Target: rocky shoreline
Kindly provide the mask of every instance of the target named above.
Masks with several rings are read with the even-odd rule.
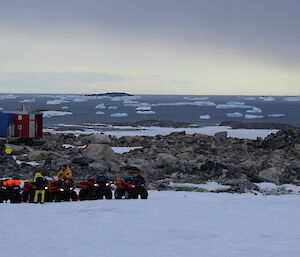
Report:
[[[74,179],[78,182],[89,175],[103,173],[112,178],[133,173],[140,173],[150,182],[150,188],[164,190],[171,189],[188,190],[184,187],[177,187],[175,183],[183,183],[204,184],[211,181],[230,186],[216,192],[249,192],[258,190],[256,183],[269,182],[279,185],[284,184],[300,185],[300,131],[295,129],[284,129],[263,139],[256,140],[228,138],[226,132],[220,132],[212,136],[198,134],[188,135],[183,132],[175,132],[168,135],[151,137],[143,136],[123,137],[119,138],[102,134],[80,135],[78,137],[72,134],[55,134],[45,133],[43,138],[32,142],[30,146],[20,143],[11,145],[13,149],[13,156],[4,155],[0,156],[0,177],[18,177],[22,179],[27,179],[37,170],[41,171],[46,175],[51,176],[55,175],[62,165],[66,164],[73,170]],[[141,147],[132,151],[117,155],[110,146],[129,147]],[[193,190],[199,191],[196,186]]]

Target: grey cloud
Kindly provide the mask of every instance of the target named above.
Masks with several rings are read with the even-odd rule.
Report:
[[[300,32],[300,1],[296,0],[170,0],[153,0],[149,1],[137,0],[112,0],[108,1],[100,0],[54,0],[50,1],[44,0],[12,0],[2,2],[0,10],[0,25],[14,30],[36,30],[42,33],[56,33],[61,36],[76,35],[80,36],[85,33],[90,33],[91,28],[96,34],[104,28],[116,34],[121,33],[127,34],[133,40],[141,40],[150,37],[156,40],[169,40],[169,42],[184,41],[195,46],[203,44],[226,48],[232,51],[240,52],[292,65],[300,63]],[[92,39],[94,35],[90,35]]]

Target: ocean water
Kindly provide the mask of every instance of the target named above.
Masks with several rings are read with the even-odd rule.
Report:
[[[109,123],[118,122],[129,122],[152,119],[155,120],[167,120],[192,123],[202,125],[216,125],[223,121],[266,122],[271,122],[286,123],[300,127],[300,97],[290,97],[274,96],[270,97],[252,96],[221,96],[209,95],[205,96],[185,95],[137,95],[133,98],[108,98],[86,97],[78,95],[45,95],[23,94],[17,94],[15,95],[0,95],[0,107],[4,110],[15,110],[23,105],[27,106],[33,110],[56,111],[65,111],[72,112],[72,115],[56,116],[45,117],[44,122],[45,127],[53,126],[59,124],[79,124],[85,122]],[[138,114],[135,106],[141,106],[142,104],[151,106],[152,114]],[[47,101],[53,101],[61,104],[47,104]],[[101,112],[105,114],[96,114],[96,112]],[[254,112],[250,111],[255,107]],[[95,108],[97,106],[103,108]]]

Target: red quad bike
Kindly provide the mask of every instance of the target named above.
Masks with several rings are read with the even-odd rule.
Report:
[[[122,199],[123,197],[126,199],[137,199],[140,194],[141,199],[147,199],[148,197],[148,193],[146,187],[145,181],[143,177],[139,175],[133,175],[132,177],[128,176],[121,178],[116,178],[116,180],[115,184],[117,187],[115,190],[115,199]]]
[[[54,181],[52,184],[52,196],[55,202],[68,201],[72,200],[73,201],[77,201],[78,199],[77,194],[75,191],[75,186],[72,180],[70,179],[64,179],[62,180]]]
[[[98,190],[99,184],[96,183],[95,178],[96,177],[91,177],[87,179],[81,182],[80,181],[79,188],[80,188],[79,197],[80,201],[87,200],[96,200],[100,199],[99,194],[99,188]]]
[[[25,181],[24,183],[24,187],[22,189],[22,201],[25,202],[33,203],[34,201],[35,190],[35,186],[30,182],[29,181]],[[45,202],[53,202],[53,197],[52,186],[52,181],[48,181],[48,185],[45,188]]]
[[[97,188],[97,194],[99,198],[99,199],[103,199],[105,197],[107,199],[112,199],[112,194],[111,183],[106,176],[97,176],[95,180],[96,184],[95,185]]]
[[[21,192],[21,190],[20,186],[21,182],[20,180],[15,180],[7,179],[9,180],[4,180],[0,182],[0,203],[4,203],[2,202],[4,201],[8,202],[6,201],[10,200],[10,203],[21,203],[22,200],[20,190]]]

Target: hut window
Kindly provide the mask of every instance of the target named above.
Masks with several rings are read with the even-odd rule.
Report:
[[[18,120],[22,120],[22,115],[18,115]]]

